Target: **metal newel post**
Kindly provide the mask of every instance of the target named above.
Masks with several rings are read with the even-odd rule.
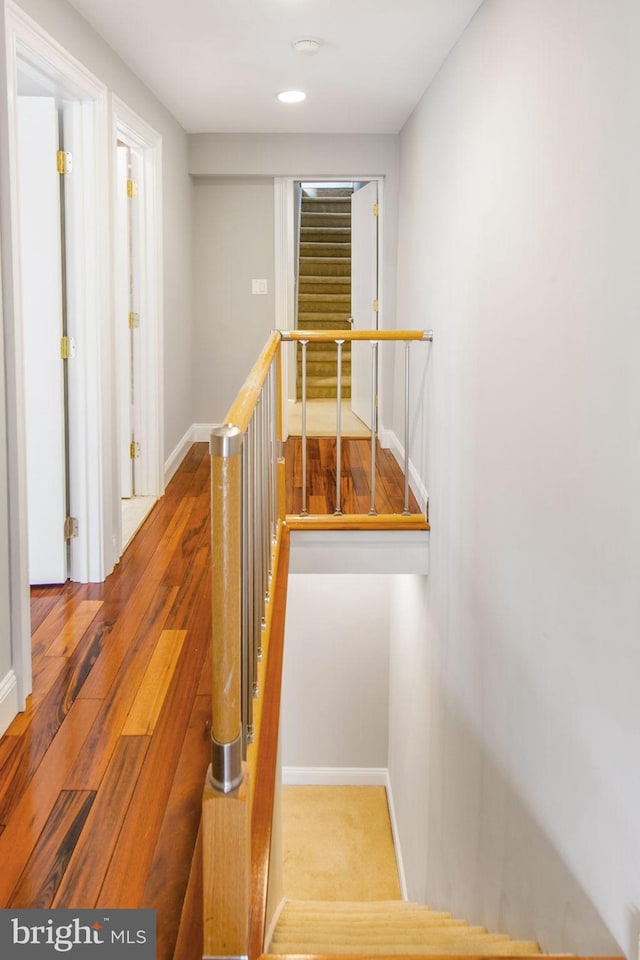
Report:
[[[242,782],[242,721],[241,716],[242,688],[241,664],[242,632],[242,460],[243,435],[239,428],[229,424],[216,426],[212,429],[210,441],[211,468],[212,600],[212,762],[210,779],[213,787],[224,794],[235,791]]]

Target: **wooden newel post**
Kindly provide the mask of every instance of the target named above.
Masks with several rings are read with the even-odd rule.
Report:
[[[241,676],[242,542],[242,431],[231,424],[213,427],[211,435],[212,583],[212,755],[203,797],[203,957],[245,957],[248,952],[250,901],[250,799],[247,765],[242,762]]]

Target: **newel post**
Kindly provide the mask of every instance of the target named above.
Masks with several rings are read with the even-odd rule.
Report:
[[[212,758],[203,795],[203,957],[245,957],[248,953],[250,902],[250,810],[248,768],[242,761],[242,695],[241,650],[242,572],[242,431],[231,424],[213,427],[211,435],[212,629]]]

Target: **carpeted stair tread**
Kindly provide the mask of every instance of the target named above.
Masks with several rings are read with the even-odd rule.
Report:
[[[351,281],[350,277],[319,276],[315,277],[311,276],[299,277],[299,293],[339,294],[350,293],[351,285]]]
[[[342,241],[350,242],[351,231],[350,226],[338,225],[317,224],[309,225],[303,224],[301,227],[301,239],[315,241],[319,236],[321,240],[335,238]]]
[[[301,223],[312,227],[323,226],[333,226],[346,227],[350,228],[351,222],[350,212],[340,212],[308,210],[302,212]]]
[[[300,276],[309,276],[350,277],[351,273],[351,261],[350,257],[322,257],[300,256]]]
[[[322,242],[301,240],[300,245],[300,249],[301,257],[349,258],[351,254],[351,243],[335,241]]]
[[[338,294],[328,293],[301,293],[298,300],[303,303],[317,303],[322,305],[326,304],[330,306],[334,303],[346,303],[350,306],[351,294],[342,292]]]
[[[488,933],[484,927],[472,926],[445,913],[403,901],[366,902],[356,903],[340,902],[286,901],[277,923],[268,952],[273,954],[386,955],[437,956],[457,955],[472,956],[522,956],[540,954],[539,946],[533,941],[515,941],[505,934]]]
[[[298,322],[298,328],[310,330],[317,329],[325,331],[329,330],[345,330],[351,328],[348,314],[324,313],[305,313],[299,314]]]

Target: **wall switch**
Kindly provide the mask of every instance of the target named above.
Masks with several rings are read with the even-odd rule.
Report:
[[[266,295],[268,292],[268,284],[266,279],[252,279],[251,284],[251,291],[253,295]]]

